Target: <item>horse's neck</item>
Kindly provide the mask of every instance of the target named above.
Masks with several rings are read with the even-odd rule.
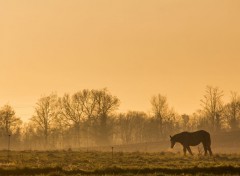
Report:
[[[186,137],[189,138],[189,135],[186,133],[181,133],[178,135],[176,135],[176,139],[175,137],[176,142],[180,142],[181,143],[186,141]]]
[[[175,138],[176,143],[177,142],[181,142],[182,138],[180,135],[176,135]]]

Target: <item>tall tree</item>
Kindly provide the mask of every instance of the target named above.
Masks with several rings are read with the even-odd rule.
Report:
[[[225,119],[231,130],[235,130],[239,129],[240,112],[240,98],[238,94],[236,93],[238,92],[231,92],[231,99],[230,103],[226,104],[224,108],[224,115]]]
[[[111,113],[112,113],[119,107],[120,103],[119,99],[115,96],[109,93],[107,89],[104,89],[100,90],[94,91],[94,95],[96,102],[96,108],[97,116],[95,120],[95,125],[99,126],[97,127],[98,130],[96,134],[97,136],[97,143],[101,144],[105,144],[110,142],[110,138],[112,131],[112,127],[108,124]]]
[[[84,117],[83,106],[81,102],[80,102],[78,97],[75,93],[73,96],[68,95],[70,94],[66,94],[62,97],[61,102],[61,115],[62,119],[66,125],[76,130],[76,137],[77,147],[80,147],[80,128],[82,120]]]
[[[49,135],[50,135],[52,129],[52,125],[55,118],[57,117],[58,113],[56,110],[57,108],[57,96],[56,94],[52,94],[50,95],[41,97],[36,104],[35,109],[35,113],[32,117],[31,120],[40,131],[42,131],[44,137],[45,147],[49,147],[48,144]]]
[[[156,120],[157,120],[159,135],[160,136],[162,136],[164,132],[163,130],[163,126],[164,120],[166,120],[168,117],[169,113],[169,109],[167,101],[167,99],[166,97],[161,95],[162,94],[160,94],[153,96],[151,99],[152,111]]]
[[[96,121],[97,113],[97,98],[95,95],[97,91],[98,90],[91,90],[85,89],[83,90],[78,92],[73,95],[75,98],[81,105],[83,113],[82,122],[83,124],[81,130],[83,135],[85,135],[87,139],[86,143],[88,144],[90,142],[94,142],[93,132],[95,128],[94,123],[95,119]]]
[[[4,146],[6,146],[7,140],[6,140],[10,134],[10,136],[15,136],[15,138],[20,138],[20,132],[19,134],[20,127],[22,123],[23,122],[19,119],[21,118],[16,117],[14,109],[10,106],[8,105],[4,105],[0,110],[0,127],[1,137],[6,143],[4,143]]]
[[[7,105],[6,105],[2,107],[0,111],[0,125],[2,130],[3,128],[4,133],[7,134],[12,134],[18,127],[22,122],[21,122],[20,118],[16,117],[15,112],[11,106]]]
[[[96,111],[97,101],[97,96],[94,96],[97,94],[97,90],[91,90],[85,89],[83,90],[78,92],[73,95],[76,100],[81,104],[84,115],[88,120],[90,120],[96,116],[97,110]]]
[[[134,111],[130,111],[125,114],[119,114],[117,121],[118,131],[119,136],[121,140],[124,144],[128,144],[134,142],[142,142],[144,136],[143,134],[143,130],[145,123],[146,118],[147,120],[147,116],[145,113],[141,112]]]
[[[220,130],[221,128],[221,117],[223,109],[223,104],[222,99],[223,95],[223,91],[222,91],[218,89],[220,88],[216,87],[207,86],[205,92],[204,99],[201,100],[205,115],[209,120],[211,130],[215,132]]]

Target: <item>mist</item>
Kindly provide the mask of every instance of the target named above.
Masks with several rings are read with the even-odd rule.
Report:
[[[154,95],[149,102],[149,112],[131,111],[124,113],[117,111],[122,102],[107,89],[87,89],[81,90],[73,94],[65,94],[61,97],[56,94],[50,94],[39,98],[34,107],[35,112],[28,122],[23,122],[21,117],[16,116],[15,110],[9,105],[3,106],[0,111],[0,133],[1,141],[0,149],[7,149],[9,146],[11,150],[56,150],[111,151],[113,146],[116,151],[129,152],[139,151],[146,152],[155,152],[168,151],[177,153],[182,151],[181,145],[177,145],[175,149],[170,149],[170,140],[169,136],[183,131],[187,131],[191,132],[203,129],[211,133],[212,145],[213,151],[219,153],[238,153],[240,144],[239,139],[240,129],[240,99],[237,92],[231,92],[230,102],[223,102],[223,91],[217,87],[207,86],[205,89],[205,93],[200,101],[201,105],[197,111],[192,114],[179,114],[168,104],[167,97],[160,94]],[[202,144],[197,147],[193,147],[194,153],[201,153],[203,150]],[[8,146],[9,140],[11,145]]]

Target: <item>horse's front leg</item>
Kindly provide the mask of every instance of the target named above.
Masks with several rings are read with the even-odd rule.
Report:
[[[188,151],[192,156],[193,154],[189,146],[186,147]]]
[[[186,150],[187,150],[185,146],[183,146],[184,157],[186,154]]]

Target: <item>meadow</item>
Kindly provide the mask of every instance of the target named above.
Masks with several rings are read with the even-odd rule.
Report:
[[[8,151],[0,151],[0,176],[9,175],[32,175],[45,176],[86,175],[150,175],[148,176],[157,175],[240,175],[240,154],[214,154],[213,157],[196,154],[193,156],[183,156],[182,153],[160,152],[117,152],[83,151],[78,151],[64,150],[62,151],[11,151],[8,158]]]

